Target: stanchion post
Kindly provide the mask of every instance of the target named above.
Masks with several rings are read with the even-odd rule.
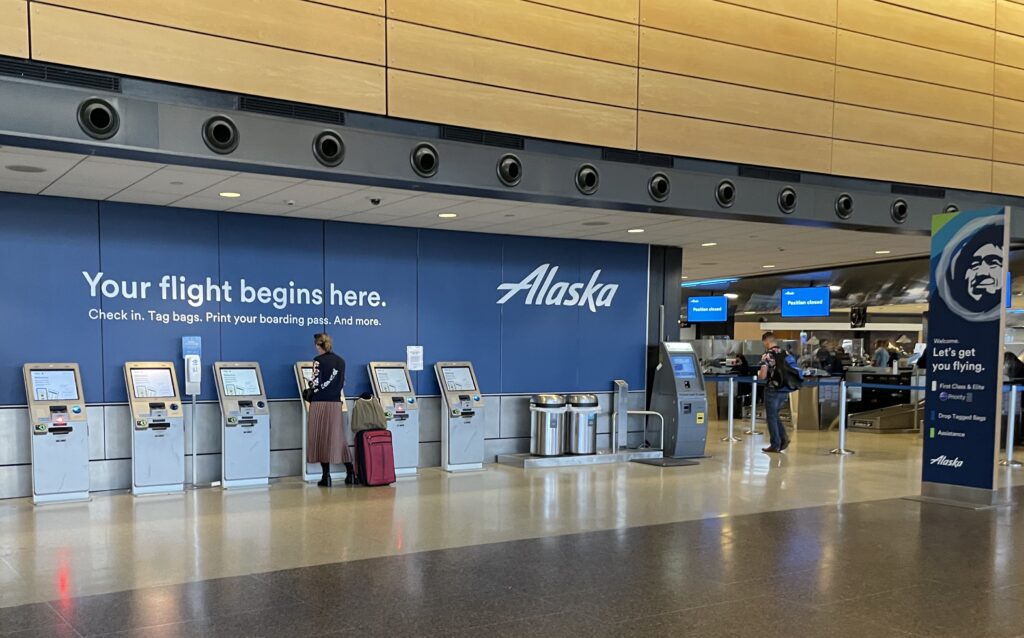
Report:
[[[197,453],[196,455],[197,446],[196,401],[196,396],[194,393],[191,397],[191,411],[190,415],[192,432],[191,443],[192,465],[192,485],[195,489],[197,482]]]
[[[728,435],[719,439],[724,442],[737,442],[742,440],[734,435],[734,418],[735,396],[735,377],[730,377],[728,381]]]
[[[749,429],[743,432],[747,435],[760,435],[764,433],[756,430],[756,417],[757,409],[756,411],[757,395],[757,376],[753,376],[751,381],[752,385],[751,392],[751,420]]]
[[[829,452],[830,454],[843,456],[853,454],[855,452],[846,448],[847,410],[847,385],[845,380],[840,380],[839,429],[839,446]]]
[[[1009,405],[1007,412],[1006,445],[1006,458],[999,462],[1001,466],[1014,468],[1022,466],[1022,463],[1013,459],[1015,432],[1015,425],[1018,400],[1017,396],[1018,386],[1011,384],[1010,389]]]

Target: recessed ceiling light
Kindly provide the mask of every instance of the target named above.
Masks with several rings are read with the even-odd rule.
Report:
[[[713,247],[718,245],[717,242],[707,242],[700,245],[703,247]]]
[[[220,191],[219,196],[223,198],[237,198],[241,197],[241,194],[236,192],[221,192]]]
[[[682,276],[681,277],[682,280],[686,280],[690,278],[689,277],[684,275]]]
[[[5,168],[10,171],[14,172],[29,173],[42,173],[47,171],[47,169],[39,166],[23,165],[11,164],[13,165],[6,165]]]
[[[830,291],[835,292],[837,292],[841,290],[841,286],[837,285],[830,285],[829,287]]]
[[[605,226],[610,223],[606,221],[589,221],[581,223],[584,226]]]
[[[745,311],[741,314],[746,315],[752,315],[756,314],[755,311]]]
[[[891,254],[891,250],[876,250],[875,253],[877,255],[886,255]]]
[[[627,233],[641,233],[645,232],[645,229],[641,228],[632,228],[634,229],[629,229],[628,228]]]
[[[445,213],[440,213],[439,212],[438,217],[444,219],[449,219],[456,218],[458,215],[455,213],[447,212]]]
[[[168,183],[174,186],[179,186],[184,185],[184,182],[182,181],[172,181]]]
[[[766,264],[761,267],[764,269],[772,269],[776,267],[774,264]]]
[[[739,295],[735,293],[725,293],[724,296],[728,299],[733,300],[737,299]]]
[[[514,213],[507,213],[503,215],[506,218],[512,218],[516,216]]]

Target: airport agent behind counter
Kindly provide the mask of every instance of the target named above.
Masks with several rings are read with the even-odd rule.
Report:
[[[344,416],[341,407],[346,365],[344,359],[333,352],[333,343],[331,337],[325,333],[316,333],[314,337],[314,344],[318,354],[314,359],[313,375],[308,388],[304,393],[309,402],[307,433],[307,463],[320,463],[323,473],[319,486],[327,487],[331,486],[330,465],[344,463],[347,471],[346,483],[353,483],[354,471],[343,429]]]

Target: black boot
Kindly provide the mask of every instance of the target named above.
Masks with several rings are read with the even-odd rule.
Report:
[[[357,484],[357,478],[355,475],[353,464],[349,462],[344,464],[346,469],[345,485],[353,485]]]
[[[330,465],[326,463],[321,463],[323,474],[322,479],[318,482],[318,486],[325,487],[330,487],[332,484],[330,473]]]

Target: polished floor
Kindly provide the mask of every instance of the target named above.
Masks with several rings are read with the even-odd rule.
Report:
[[[333,632],[378,635],[563,635],[583,631],[598,635],[935,635],[1024,636],[1024,493],[1016,492],[1014,508],[977,512],[900,500],[919,491],[920,444],[913,435],[851,434],[852,458],[828,456],[835,433],[800,432],[787,455],[761,455],[762,437],[749,437],[737,444],[712,443],[712,457],[696,467],[664,469],[635,464],[524,471],[492,465],[483,473],[451,476],[432,469],[393,488],[325,490],[290,480],[261,491],[197,490],[184,496],[135,499],[125,494],[99,495],[90,503],[36,508],[26,501],[0,502],[0,635],[89,635],[121,631],[143,635],[314,635]],[[1002,473],[1004,483],[1024,484],[1024,471]]]

